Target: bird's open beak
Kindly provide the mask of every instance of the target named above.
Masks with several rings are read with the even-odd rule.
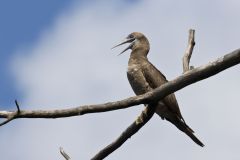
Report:
[[[129,46],[125,49],[119,55],[120,55],[129,49],[131,49],[133,45],[133,42],[135,40],[135,38],[126,38],[125,40],[119,44],[115,46],[110,49],[116,48],[116,47],[120,46],[126,43],[131,43]],[[131,42],[132,42],[132,43]]]

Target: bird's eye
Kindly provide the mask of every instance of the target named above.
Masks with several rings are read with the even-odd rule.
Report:
[[[127,36],[129,37],[128,38],[132,39],[133,38],[135,37],[131,34]]]

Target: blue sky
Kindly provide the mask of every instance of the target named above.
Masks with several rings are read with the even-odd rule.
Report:
[[[11,59],[17,48],[22,47],[29,45],[33,43],[38,39],[41,32],[45,28],[53,23],[54,18],[63,10],[67,8],[72,4],[73,0],[53,0],[49,1],[45,0],[40,1],[24,0],[19,1],[13,0],[0,1],[0,19],[1,23],[0,28],[0,52],[1,56],[0,63],[0,73],[1,77],[0,82],[0,86],[1,90],[0,97],[1,106],[9,106],[13,105],[14,99],[18,99],[22,97],[18,93],[14,81],[9,70],[9,64]]]
[[[0,73],[1,77],[0,82],[0,87],[2,92],[0,94],[0,101],[2,106],[12,106],[14,99],[21,100],[21,95],[15,86],[14,79],[11,74],[11,71],[9,71],[9,67],[11,59],[14,55],[16,49],[23,48],[32,44],[37,41],[43,30],[45,29],[53,23],[55,18],[62,12],[60,11],[66,10],[76,1],[82,7],[95,3],[94,1],[80,0],[79,1],[73,0],[50,0],[52,1],[43,0],[39,1],[25,0],[18,1],[14,0],[10,0],[8,1],[0,1],[0,19],[1,23],[0,28],[0,45],[1,43],[0,51],[1,55],[0,64]],[[138,2],[135,0],[126,0],[122,2],[118,1],[119,7],[125,7]]]
[[[238,0],[216,0],[210,1],[206,0],[198,1],[185,0],[181,1],[152,0],[144,1],[130,0],[120,1],[72,1],[68,0],[34,1],[27,0],[15,1],[6,0],[0,2],[0,89],[0,110],[6,110],[10,107],[14,107],[14,99],[18,99],[22,109],[45,109],[68,108],[86,104],[94,104],[118,100],[134,95],[126,76],[126,71],[129,51],[121,56],[116,56],[123,48],[109,49],[119,42],[130,33],[134,31],[140,31],[148,37],[151,45],[149,60],[166,75],[169,81],[182,73],[181,59],[187,44],[188,29],[192,28],[196,29],[196,44],[190,64],[197,67],[234,50],[239,48],[240,4]],[[191,159],[200,160],[204,159],[239,160],[240,131],[239,126],[240,118],[238,114],[240,110],[238,106],[240,77],[239,72],[240,67],[236,66],[204,81],[192,85],[177,92],[176,94],[184,119],[206,146],[204,149],[200,148],[172,125],[156,116],[134,136],[118,150],[106,159],[158,159],[159,155],[163,159]],[[29,160],[56,159],[61,159],[58,149],[61,145],[74,159],[89,159],[101,148],[109,143],[119,135],[135,118],[144,107],[140,105],[124,110],[98,114],[85,115],[80,117],[52,120],[37,119],[33,120],[26,119],[16,120],[0,128],[0,150],[2,159],[14,160],[19,159]]]

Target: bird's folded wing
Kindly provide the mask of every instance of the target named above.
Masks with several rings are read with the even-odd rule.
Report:
[[[168,81],[164,75],[153,65],[149,62],[149,64],[142,68],[143,72],[143,74],[146,80],[150,86],[150,87],[154,89],[160,86]],[[176,98],[174,94],[171,94],[167,96],[162,100],[165,105],[173,112],[176,113],[179,118],[184,120],[181,114]]]
[[[140,95],[145,93],[151,91],[152,89],[148,82],[146,80],[141,69],[134,69],[132,70],[127,72],[127,76],[130,84],[136,95]]]

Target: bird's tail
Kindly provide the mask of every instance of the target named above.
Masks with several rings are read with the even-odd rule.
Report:
[[[174,122],[170,120],[169,121],[174,124],[177,128],[186,134],[197,144],[202,147],[204,147],[204,144],[193,134],[194,132],[186,123],[179,119],[176,119]]]

